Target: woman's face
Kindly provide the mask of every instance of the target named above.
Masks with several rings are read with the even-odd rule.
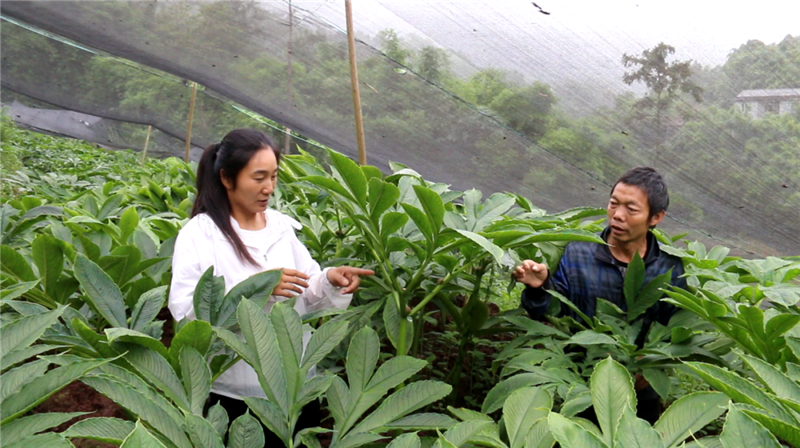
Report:
[[[237,175],[235,188],[225,176],[221,176],[223,183],[227,190],[228,196],[234,215],[240,214],[251,215],[265,211],[272,194],[277,185],[278,165],[274,152],[271,148],[265,147],[256,152],[245,167]]]

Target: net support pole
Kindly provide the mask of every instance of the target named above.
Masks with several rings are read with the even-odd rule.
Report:
[[[351,0],[345,0],[348,44],[353,99],[355,115],[359,161],[360,165],[366,165],[367,163],[363,122],[356,58],[355,49],[355,39],[353,27]]]
[[[141,163],[143,164],[146,158],[150,135],[151,135],[152,125],[148,125],[147,130],[146,137],[142,153],[141,159]]]
[[[189,156],[191,144],[191,134],[195,104],[197,88],[197,83],[193,81],[192,88],[192,92],[190,100],[190,104],[189,108],[187,130],[186,136],[185,155],[184,161],[189,163]]]
[[[289,36],[287,52],[287,104],[290,109],[292,106],[292,91],[291,87],[292,75],[292,52],[293,30],[293,9],[291,0],[289,0]],[[291,144],[291,129],[287,126],[284,130],[285,134],[284,151],[285,154],[290,154]]]

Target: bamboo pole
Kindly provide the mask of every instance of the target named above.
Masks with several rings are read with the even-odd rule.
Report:
[[[191,144],[191,135],[192,127],[196,96],[197,88],[197,83],[193,81],[192,88],[192,92],[190,101],[187,130],[186,136],[185,155],[185,162],[189,162],[189,155]]]
[[[152,126],[148,125],[144,147],[142,152],[141,161],[142,165],[144,162],[146,157],[149,140],[151,133]]]
[[[359,162],[362,166],[367,164],[364,131],[358,78],[355,49],[355,39],[353,27],[351,0],[345,0],[347,29],[352,91],[353,95],[358,150],[359,156]]]
[[[292,53],[293,31],[293,9],[291,0],[289,0],[289,36],[287,52],[287,57],[288,61],[287,68],[287,104],[290,109],[292,106],[292,92],[291,88],[292,72]],[[284,154],[290,154],[291,146],[291,130],[289,127],[285,127],[285,131]]]

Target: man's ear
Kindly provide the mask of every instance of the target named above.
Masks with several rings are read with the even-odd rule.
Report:
[[[225,174],[224,170],[220,170],[220,179],[223,185],[227,190],[231,190],[233,189],[233,185],[229,178]]]
[[[665,216],[666,212],[662,211],[658,213],[649,218],[649,228],[653,228],[662,221]]]

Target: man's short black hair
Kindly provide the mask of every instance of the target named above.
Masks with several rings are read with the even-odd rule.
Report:
[[[669,203],[669,197],[667,187],[663,179],[660,174],[650,167],[636,167],[623,174],[612,187],[611,194],[618,183],[639,187],[646,195],[648,199],[649,211],[649,218],[663,211],[667,210]]]

